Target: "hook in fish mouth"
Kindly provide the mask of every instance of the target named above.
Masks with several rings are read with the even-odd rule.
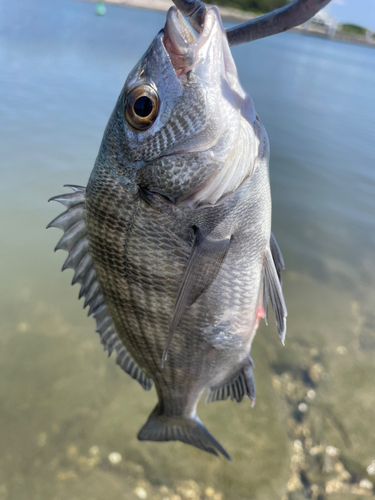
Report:
[[[332,0],[291,0],[287,5],[259,17],[233,27],[227,30],[227,34],[229,45],[234,46],[253,41],[280,33],[300,25],[311,19],[314,15],[326,6]],[[178,8],[185,16],[190,17],[190,22],[194,28],[200,31],[200,27],[204,18],[206,10],[204,3],[200,0],[172,0]]]
[[[198,36],[176,7],[172,7],[168,10],[166,23],[164,29],[163,44],[170,58],[177,76],[185,74],[193,68],[199,59],[199,53],[210,38],[216,25],[225,33],[221,21],[219,10],[215,6],[205,12],[201,33]]]

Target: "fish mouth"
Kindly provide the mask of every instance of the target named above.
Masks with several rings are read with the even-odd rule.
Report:
[[[217,21],[222,29],[221,19],[217,8],[213,7],[206,11],[201,32],[198,36],[189,24],[185,19],[177,8],[173,6],[168,10],[166,23],[164,29],[163,44],[169,56],[176,74],[178,77],[190,71],[197,63],[203,48],[210,38]]]

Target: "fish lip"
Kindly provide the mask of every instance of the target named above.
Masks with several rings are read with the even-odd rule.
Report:
[[[193,68],[199,59],[199,53],[208,41],[217,21],[221,24],[221,20],[219,11],[215,6],[206,11],[201,32],[198,36],[176,7],[174,6],[169,9],[162,39],[163,44],[175,70],[177,77],[185,74]]]

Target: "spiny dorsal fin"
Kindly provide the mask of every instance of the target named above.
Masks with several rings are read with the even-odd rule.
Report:
[[[264,258],[263,281],[263,307],[266,322],[267,322],[269,301],[271,301],[275,316],[278,332],[283,345],[285,341],[287,309],[286,308],[281,286],[276,267],[270,248],[267,248]]]
[[[72,268],[75,272],[72,283],[81,283],[79,298],[85,297],[84,307],[90,306],[88,315],[93,315],[97,323],[96,331],[100,334],[101,343],[110,356],[113,351],[117,351],[116,362],[123,370],[140,383],[145,390],[150,390],[153,381],[147,377],[134,361],[123,345],[116,332],[108,310],[102,296],[90,253],[86,227],[85,192],[85,187],[69,185],[73,192],[53,197],[48,201],[56,201],[62,204],[68,209],[52,221],[47,227],[56,227],[63,230],[64,234],[54,250],[63,249],[69,252],[62,269]]]
[[[167,359],[167,352],[173,335],[182,317],[189,307],[205,292],[215,279],[218,273],[228,251],[231,239],[230,237],[220,240],[211,240],[204,236],[199,228],[195,228],[195,239],[189,259],[185,269],[181,285],[177,297],[167,341],[162,360],[162,367]]]
[[[252,403],[252,408],[255,404],[256,392],[253,371],[254,364],[250,355],[242,369],[230,380],[219,386],[210,388],[210,390],[206,398],[206,404],[216,401],[222,401],[229,398],[233,401],[241,402],[244,396],[248,396]]]

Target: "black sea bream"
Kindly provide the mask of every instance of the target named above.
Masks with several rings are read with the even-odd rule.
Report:
[[[202,32],[197,36],[174,6],[169,10],[165,27],[156,37],[146,53],[128,77],[107,126],[95,165],[86,188],[73,186],[73,193],[52,198],[66,205],[67,211],[50,223],[66,232],[56,247],[69,251],[64,267],[75,269],[73,283],[81,283],[81,294],[97,322],[97,329],[106,350],[117,352],[116,362],[148,391],[154,382],[159,402],[138,434],[140,440],[166,441],[179,440],[215,454],[229,455],[198,419],[196,409],[202,394],[208,389],[207,402],[229,399],[241,401],[245,395],[255,402],[255,390],[250,349],[260,318],[267,316],[268,301],[272,303],[281,340],[286,336],[286,312],[280,282],[283,259],[271,231],[271,202],[268,171],[269,145],[266,133],[254,109],[253,102],[241,86],[217,7],[207,11]]]

